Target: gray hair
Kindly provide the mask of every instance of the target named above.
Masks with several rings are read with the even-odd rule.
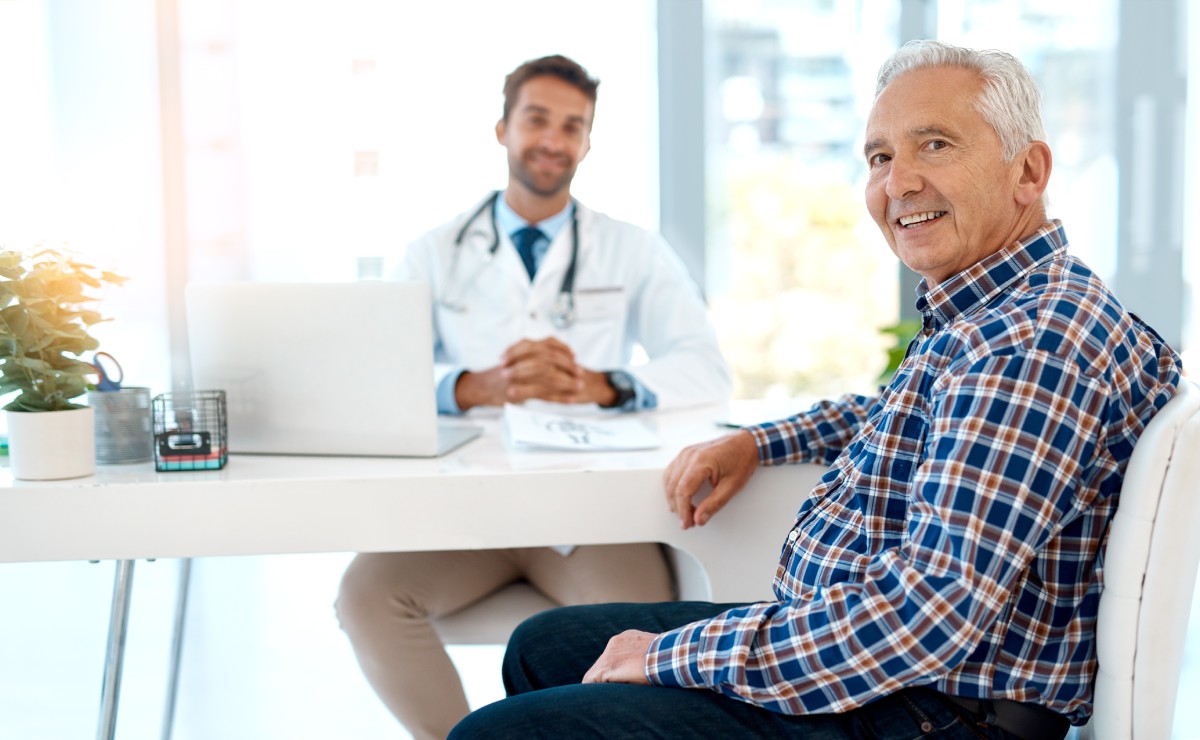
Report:
[[[914,40],[903,45],[880,67],[875,98],[895,79],[909,72],[928,67],[955,67],[976,71],[983,80],[982,89],[974,104],[975,110],[992,126],[999,138],[1005,160],[1011,162],[1023,148],[1033,141],[1046,141],[1046,134],[1041,115],[1041,92],[1025,66],[1011,54],[996,50],[975,50],[930,40]]]

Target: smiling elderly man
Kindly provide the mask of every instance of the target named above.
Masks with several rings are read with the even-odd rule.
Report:
[[[479,710],[461,723],[451,737],[525,738],[544,737],[1060,738],[1090,716],[1096,660],[1094,630],[1103,569],[1103,546],[1132,448],[1151,417],[1172,397],[1181,377],[1179,358],[1153,330],[1127,311],[1087,266],[1069,254],[1063,225],[1046,219],[1043,197],[1053,162],[1041,124],[1039,91],[1024,66],[1010,55],[914,41],[883,65],[865,136],[868,209],[898,258],[922,276],[917,303],[925,324],[891,383],[876,397],[846,396],[782,421],[757,426],[682,452],[664,474],[667,500],[685,527],[706,524],[762,465],[818,460],[832,465],[811,495],[796,491],[800,509],[784,544],[771,602],[748,604],[624,604],[559,609],[525,622],[511,640],[504,667],[510,698]]]

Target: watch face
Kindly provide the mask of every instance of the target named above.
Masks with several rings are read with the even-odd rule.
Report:
[[[632,399],[635,395],[634,385],[631,377],[626,373],[622,371],[612,371],[606,374],[609,383],[617,393],[617,398],[613,406],[622,406]]]
[[[620,392],[633,390],[633,385],[631,379],[626,373],[619,371],[613,371],[608,374],[608,380],[613,387]]]

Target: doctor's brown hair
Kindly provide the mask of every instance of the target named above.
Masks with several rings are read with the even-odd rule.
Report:
[[[583,67],[573,60],[561,55],[552,55],[527,61],[505,77],[503,120],[507,122],[511,111],[516,102],[523,84],[533,78],[543,76],[553,76],[579,89],[595,107],[600,80],[591,77]]]

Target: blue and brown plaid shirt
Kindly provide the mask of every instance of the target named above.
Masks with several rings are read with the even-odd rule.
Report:
[[[1096,663],[1094,631],[1103,573],[1103,549],[1130,454],[1149,418],[1170,399],[1181,378],[1180,359],[1155,332],[1127,311],[1087,267],[1068,254],[1061,224],[1052,221],[1030,238],[1009,246],[925,293],[917,302],[926,322],[893,380],[878,397],[846,396],[780,422],[753,427],[762,464],[822,461],[832,466],[800,509],[783,547],[774,585],[776,601],[740,607],[656,637],[645,664],[652,684],[707,688],[787,715],[847,711],[904,687],[925,685],[958,696],[1008,699],[1047,706],[1080,725],[1089,716]]]

